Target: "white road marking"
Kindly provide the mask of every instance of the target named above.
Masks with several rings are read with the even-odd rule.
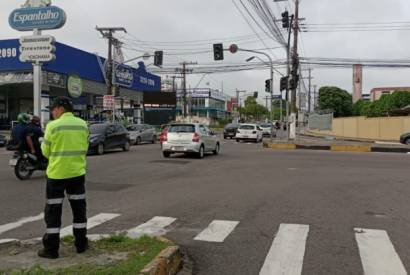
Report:
[[[279,274],[284,275],[297,275],[301,274],[302,270],[306,242],[309,230],[309,225],[289,224],[281,224],[271,247],[266,258],[263,266],[259,274],[262,275],[275,275]]]
[[[43,219],[44,217],[44,213],[40,213],[39,215],[31,217],[26,217],[19,220],[18,221],[6,224],[0,226],[0,234],[2,234],[8,231],[12,230],[21,226],[27,223],[38,221]]]
[[[150,220],[145,223],[138,226],[127,231],[127,235],[132,238],[138,238],[145,235],[154,236],[161,236],[166,234],[167,232],[166,227],[170,225],[177,220],[175,219],[177,218],[167,217],[162,217],[156,216]]]
[[[87,229],[89,229],[93,228],[97,226],[113,219],[121,215],[119,214],[102,213],[88,219],[87,225]],[[72,225],[71,225],[64,228],[60,231],[60,236],[61,238],[73,234],[73,229]]]
[[[407,273],[386,231],[382,230],[365,229],[355,228],[355,234],[365,275],[405,275]]]
[[[0,242],[0,244],[4,244],[16,242],[20,241],[17,239],[1,239]]]
[[[208,227],[195,237],[194,240],[200,241],[213,242],[219,242],[219,243],[223,242],[226,238],[235,228],[239,223],[238,221],[231,221],[215,220],[210,223]]]

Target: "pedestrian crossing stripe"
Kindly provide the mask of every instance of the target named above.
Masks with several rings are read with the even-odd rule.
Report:
[[[355,235],[365,275],[383,275],[387,274],[402,275],[407,275],[407,273],[386,231],[382,230],[367,229],[355,228]]]
[[[95,227],[111,220],[119,216],[120,216],[120,214],[102,213],[88,219],[87,225],[87,229],[91,229]],[[64,228],[60,231],[60,237],[62,238],[66,236],[74,234],[73,233],[73,226],[71,225]]]
[[[218,242],[220,243],[224,241],[235,228],[239,223],[238,221],[231,221],[215,220],[210,223],[208,227],[194,238],[194,240],[200,241],[213,242]]]
[[[266,275],[281,274],[285,275],[289,274],[296,275],[301,275],[302,269],[306,242],[309,230],[309,225],[291,224],[281,224],[263,265],[259,275]]]
[[[40,213],[39,215],[31,217],[26,217],[19,220],[18,221],[6,224],[0,226],[0,235],[8,231],[15,229],[24,225],[24,224],[42,220],[44,217],[44,213]]]
[[[150,220],[145,223],[138,226],[127,231],[127,235],[132,238],[138,238],[145,235],[154,236],[159,236],[164,235],[168,232],[165,228],[169,226],[176,221],[176,218],[168,217],[164,217],[156,216]]]

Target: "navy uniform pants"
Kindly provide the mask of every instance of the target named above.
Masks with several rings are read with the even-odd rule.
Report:
[[[47,200],[45,208],[45,222],[47,227],[45,235],[43,237],[43,244],[46,251],[53,253],[58,252],[60,244],[60,237],[61,221],[63,201],[66,193],[71,206],[73,217],[73,234],[75,238],[75,245],[79,250],[87,245],[87,228],[86,207],[85,184],[85,176],[80,177],[58,180],[47,178],[46,198]]]

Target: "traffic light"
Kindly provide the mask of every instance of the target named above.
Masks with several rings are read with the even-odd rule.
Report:
[[[155,51],[154,56],[154,65],[160,67],[163,65],[163,51]]]
[[[290,78],[289,85],[289,89],[293,90],[297,88],[299,80],[299,75],[294,75]]]
[[[221,43],[217,43],[219,44],[213,44],[214,60],[217,61],[222,60],[224,59],[224,55],[223,44]]]
[[[258,92],[254,92],[253,98],[254,97],[256,100],[258,97]]]
[[[282,91],[287,90],[288,86],[288,83],[289,77],[285,76],[286,77],[282,77],[280,80],[280,91]]]
[[[265,82],[265,92],[267,93],[271,93],[271,80],[269,79],[268,78]]]
[[[284,29],[288,29],[290,25],[289,22],[289,13],[290,12],[286,11],[281,14],[282,16],[282,26]]]

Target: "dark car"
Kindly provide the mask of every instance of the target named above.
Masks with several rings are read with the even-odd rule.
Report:
[[[224,131],[224,139],[227,139],[228,137],[232,139],[233,138],[236,136],[236,133],[240,125],[232,123],[225,126]]]
[[[7,142],[6,137],[4,135],[0,135],[0,147],[2,147],[6,146]]]
[[[105,152],[109,150],[116,149],[121,149],[125,151],[129,151],[130,147],[130,139],[128,131],[126,130],[124,126],[118,123],[103,123],[99,124],[93,124],[89,126],[90,135],[89,140],[90,143],[89,148],[89,153],[95,153],[101,156]]]
[[[410,133],[406,133],[402,135],[401,135],[400,139],[400,143],[408,145],[410,145]]]

